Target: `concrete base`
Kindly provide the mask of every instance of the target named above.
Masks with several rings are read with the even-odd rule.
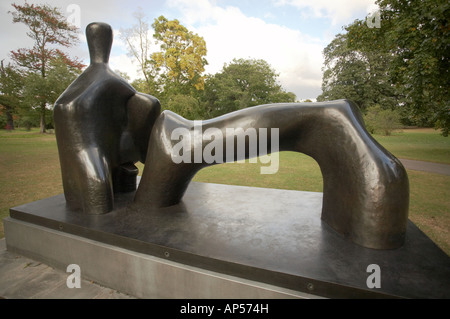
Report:
[[[405,246],[397,250],[379,251],[358,246],[337,234],[320,220],[322,194],[305,192],[199,183],[191,183],[181,205],[155,211],[138,211],[129,205],[133,194],[116,198],[117,208],[111,213],[99,216],[88,216],[67,209],[63,195],[57,196],[10,209],[11,217],[4,220],[6,240],[8,249],[64,270],[70,263],[79,265],[83,277],[124,293],[141,298],[306,298],[324,297],[345,298],[384,298],[388,297],[421,298],[450,298],[450,258],[409,221]],[[369,288],[366,281],[372,273],[367,270],[373,263],[380,267],[381,288]]]
[[[225,275],[143,254],[57,231],[10,218],[6,218],[4,222],[7,233],[7,244],[8,250],[34,259],[62,270],[72,263],[80,266],[82,276],[85,280],[92,281],[138,298],[178,298],[182,299],[211,298],[239,299],[244,298],[307,298],[318,297],[312,295],[244,279]]]

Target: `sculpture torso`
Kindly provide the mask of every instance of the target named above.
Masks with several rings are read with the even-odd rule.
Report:
[[[153,123],[160,111],[159,101],[151,96],[138,93],[134,88],[110,69],[108,64],[109,54],[112,42],[112,31],[110,26],[102,23],[92,23],[86,28],[91,57],[91,64],[67,89],[55,103],[54,118],[65,194],[68,205],[73,208],[81,208],[86,212],[96,214],[105,213],[113,209],[114,192],[135,190],[137,170],[133,164],[138,161],[144,161],[149,137]]]

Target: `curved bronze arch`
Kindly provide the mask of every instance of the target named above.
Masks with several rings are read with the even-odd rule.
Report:
[[[409,200],[409,184],[406,172],[400,161],[374,140],[366,130],[360,112],[352,102],[344,100],[323,103],[281,104],[262,105],[241,110],[210,120],[202,121],[202,130],[217,128],[223,132],[223,144],[227,138],[227,128],[279,128],[279,150],[300,152],[309,155],[317,161],[322,172],[324,185],[322,215],[322,219],[340,234],[350,237],[352,241],[363,246],[378,249],[388,249],[397,248],[403,245],[408,216]],[[169,111],[164,111],[155,122],[150,138],[145,169],[135,196],[135,204],[139,207],[163,207],[179,204],[191,180],[200,169],[213,164],[204,161],[176,164],[172,159],[173,149],[177,142],[171,139],[173,130],[181,127],[193,131],[195,123]],[[194,140],[191,152],[197,147],[204,147],[210,140]],[[242,158],[235,156],[234,161],[249,157],[248,149]],[[229,161],[224,155],[223,162]]]

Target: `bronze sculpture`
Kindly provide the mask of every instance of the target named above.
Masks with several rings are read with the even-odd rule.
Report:
[[[128,192],[136,189],[136,177],[138,173],[134,163],[138,161],[145,162],[148,141],[153,123],[160,112],[159,101],[154,97],[139,93],[124,80],[109,69],[108,62],[113,38],[111,26],[103,23],[93,23],[87,26],[86,32],[91,60],[91,64],[66,90],[55,103],[54,114],[56,136],[60,155],[64,192],[68,206],[72,208],[80,208],[88,214],[102,214],[113,210],[114,192]]]
[[[113,191],[130,191],[135,189],[136,172],[134,162],[147,160],[143,175],[135,196],[134,205],[143,208],[159,208],[179,204],[194,174],[203,167],[214,164],[204,160],[178,163],[174,162],[172,157],[175,141],[171,139],[172,133],[179,127],[194,131],[195,122],[187,120],[170,111],[160,112],[159,102],[153,97],[139,93],[109,70],[107,64],[113,33],[108,25],[94,22],[86,28],[92,64],[62,95],[55,105],[55,121],[66,200],[69,206],[82,209],[88,213],[99,214],[113,210]],[[320,166],[324,180],[322,219],[336,231],[362,246],[379,249],[399,248],[403,243],[407,224],[409,200],[409,187],[407,174],[401,162],[375,141],[365,129],[359,110],[353,103],[344,100],[323,103],[281,104],[263,105],[245,109],[202,122],[202,133],[209,128],[216,128],[222,132],[224,147],[228,137],[226,128],[277,128],[279,132],[279,150],[302,152],[314,158]],[[262,154],[251,152],[247,143],[245,152],[232,157],[223,157],[221,162],[233,161]],[[204,136],[192,142],[191,154],[203,146]],[[265,137],[270,145],[271,134]]]

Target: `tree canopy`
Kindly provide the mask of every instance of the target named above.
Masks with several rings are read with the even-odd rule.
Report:
[[[9,130],[14,130],[14,118],[17,114],[18,109],[17,108],[20,103],[22,95],[23,89],[23,76],[20,71],[15,68],[9,63],[8,65],[4,65],[3,59],[0,64],[0,114],[5,113],[6,121],[5,123],[0,123]]]
[[[12,14],[14,23],[22,23],[26,25],[29,30],[26,34],[35,42],[32,48],[22,48],[11,51],[11,57],[16,66],[21,69],[26,78],[26,85],[24,86],[27,90],[24,94],[25,98],[23,102],[30,108],[38,107],[40,115],[40,126],[41,132],[45,132],[46,124],[46,111],[49,104],[51,105],[56,100],[55,96],[63,92],[54,89],[62,82],[53,80],[47,78],[52,71],[54,74],[58,73],[61,78],[62,64],[70,76],[71,72],[75,70],[81,70],[84,65],[75,58],[71,58],[57,47],[68,47],[77,43],[78,39],[77,32],[77,28],[69,24],[64,16],[58,8],[47,5],[36,5],[25,2],[23,5],[11,4],[16,11],[8,12]]]
[[[369,27],[365,20],[357,20],[343,29],[347,32],[338,35],[324,50],[325,61],[322,86],[323,92],[318,98],[319,101],[331,99],[349,98],[355,100],[363,110],[378,104],[386,109],[398,109],[405,124],[423,125],[432,125],[442,130],[443,135],[448,135],[450,127],[450,102],[448,89],[450,85],[449,68],[449,55],[450,49],[449,30],[450,4],[443,0],[379,0],[380,28]]]
[[[161,15],[152,25],[155,31],[154,36],[161,49],[151,55],[151,63],[154,69],[163,71],[159,75],[161,81],[164,85],[166,91],[174,91],[189,94],[191,90],[202,90],[204,87],[204,78],[203,73],[207,64],[205,57],[207,52],[206,48],[206,44],[203,38],[184,27],[177,19],[170,21]]]
[[[208,78],[205,84],[205,90],[201,98],[210,116],[217,116],[244,108],[264,104],[286,102],[295,102],[295,94],[291,93],[285,92],[278,82],[278,75],[274,69],[264,60],[260,59],[234,59],[231,63],[225,64],[221,72],[216,73]]]

